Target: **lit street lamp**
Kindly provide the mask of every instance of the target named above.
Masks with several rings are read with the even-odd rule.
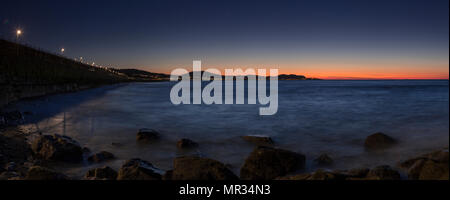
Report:
[[[22,34],[22,30],[18,29],[16,32],[16,40],[18,40],[18,39]]]
[[[61,50],[61,54],[64,54],[65,50],[63,47]]]

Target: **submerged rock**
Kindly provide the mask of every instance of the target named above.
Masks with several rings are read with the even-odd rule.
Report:
[[[364,145],[366,149],[371,150],[375,150],[387,148],[397,143],[397,141],[393,138],[383,133],[376,133],[372,135],[371,135],[366,138],[365,143]]]
[[[118,173],[113,169],[107,166],[100,168],[92,169],[87,172],[85,176],[85,179],[90,180],[116,180],[118,175]]]
[[[152,129],[140,129],[138,133],[137,134],[137,141],[140,142],[153,142],[159,139],[160,138],[160,134],[156,131]]]
[[[63,174],[44,167],[38,166],[34,166],[29,169],[29,170],[26,177],[25,176],[25,180],[69,180],[69,178]]]
[[[199,146],[198,143],[195,142],[189,139],[182,139],[177,142],[177,148],[180,149],[190,149],[195,148]]]
[[[88,156],[88,160],[89,162],[98,163],[110,160],[115,159],[115,157],[112,153],[104,151],[102,151],[100,152],[90,156],[89,158]]]
[[[409,179],[418,180],[449,180],[449,154],[448,150],[437,151],[432,153],[420,156],[419,157],[407,160],[399,164],[399,166],[407,170],[408,176]]]
[[[76,141],[69,137],[55,134],[56,135],[47,135],[41,136],[32,143],[32,149],[35,154],[40,158],[46,160],[55,161],[78,162],[82,160],[83,156],[83,150],[80,146]]]
[[[291,173],[304,168],[305,164],[305,156],[301,154],[285,150],[272,148],[268,147],[262,147],[260,146],[255,149],[246,160],[244,165],[241,169],[241,179],[252,180],[271,180],[277,177],[284,176],[289,173]]]
[[[321,155],[313,161],[318,165],[321,166],[328,166],[332,165],[334,161],[333,160],[333,159],[326,154],[323,154]]]
[[[261,146],[272,146],[274,143],[271,137],[267,136],[255,135],[252,135],[248,136],[242,136],[242,139],[248,142]]]
[[[189,156],[185,157],[179,157],[174,160],[174,168],[172,172],[171,171],[172,180],[238,180],[238,177],[222,163],[218,161],[206,158],[202,158],[194,156]]]
[[[126,162],[119,170],[117,180],[161,180],[162,178],[161,173],[162,171],[156,168],[150,163],[146,161],[139,159],[131,159]]]

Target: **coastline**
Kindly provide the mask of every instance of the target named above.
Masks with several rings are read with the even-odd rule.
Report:
[[[261,136],[248,136],[242,138],[245,140],[255,144],[255,148],[242,165],[240,176],[234,174],[227,165],[215,160],[203,157],[189,156],[175,157],[173,169],[163,170],[157,168],[158,163],[152,163],[136,158],[127,158],[120,169],[113,169],[103,163],[117,158],[109,152],[90,152],[89,147],[80,146],[76,141],[66,136],[54,135],[43,135],[39,133],[22,130],[17,127],[8,127],[1,130],[0,139],[0,180],[295,180],[299,181],[312,180],[442,180],[448,180],[449,160],[448,147],[438,148],[433,152],[399,160],[396,166],[382,165],[371,169],[365,168],[334,170],[326,170],[326,165],[333,159],[324,154],[315,160],[323,165],[324,169],[320,167],[308,173],[302,171],[305,163],[305,158],[309,156],[273,147],[272,139]],[[77,163],[85,163],[90,169],[83,178],[75,177],[70,177],[53,169],[53,166],[62,164],[73,165]],[[159,139],[159,133],[149,129],[140,129],[137,135],[137,142],[147,144]],[[188,139],[182,139],[176,145],[180,148],[194,148],[198,144]],[[51,157],[48,153],[56,149],[61,157]],[[381,143],[374,143],[376,149],[388,147]],[[74,157],[74,152],[79,152],[81,157]],[[366,140],[366,148],[373,147],[367,146],[371,136]],[[40,145],[39,149],[35,149]]]

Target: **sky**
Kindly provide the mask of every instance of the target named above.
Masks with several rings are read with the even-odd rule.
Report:
[[[65,49],[65,56],[72,58],[82,57],[87,61],[101,65],[119,68],[135,68],[155,72],[169,73],[174,69],[182,67],[192,71],[192,60],[203,60],[203,68],[217,68],[222,70],[226,68],[278,68],[280,73],[305,75],[311,77],[330,79],[449,79],[449,0],[365,0],[263,1],[203,0],[156,0],[76,1],[44,0],[38,1],[2,0],[0,4],[0,37],[15,40],[15,31],[20,28],[23,32],[18,41],[52,52],[58,52],[61,48]]]

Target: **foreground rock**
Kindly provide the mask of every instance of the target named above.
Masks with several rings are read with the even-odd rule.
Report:
[[[116,171],[113,169],[107,166],[105,166],[105,167],[93,169],[90,170],[86,173],[85,178],[87,180],[116,180],[118,175]]]
[[[76,141],[69,137],[55,134],[56,135],[45,135],[41,136],[32,143],[32,149],[35,154],[40,158],[45,160],[54,161],[77,162],[81,161],[83,157],[83,150],[80,146]]]
[[[156,131],[152,129],[140,129],[138,133],[137,134],[137,141],[140,142],[153,142],[158,140],[159,138],[160,140],[160,134]]]
[[[193,156],[189,156],[187,157],[179,157],[174,160],[174,168],[167,176],[171,176],[171,180],[238,180],[238,177],[232,172],[222,163],[218,161],[206,158],[202,158]]]
[[[334,162],[332,158],[326,154],[323,154],[321,155],[313,161],[319,166],[331,166],[333,163]]]
[[[400,174],[388,166],[380,166],[371,170],[363,168],[361,169],[355,169],[344,171],[332,171],[318,170],[315,172],[311,173],[288,176],[277,178],[279,180],[330,180],[334,181],[339,180],[337,181],[346,180],[400,180]]]
[[[94,163],[99,163],[114,159],[115,159],[115,157],[112,153],[104,151],[102,151],[100,152],[95,154],[88,157],[88,161]]]
[[[44,167],[36,166],[34,166],[30,168],[26,177],[25,176],[25,180],[69,180],[69,178],[63,174]]]
[[[261,146],[272,146],[274,143],[271,137],[265,136],[255,135],[252,135],[248,136],[242,136],[242,139],[248,142]]]
[[[195,142],[191,140],[187,139],[182,139],[177,142],[177,148],[180,149],[190,149],[195,148],[199,146],[198,143]]]
[[[449,180],[449,153],[448,149],[444,150],[438,151],[432,153],[417,157],[400,163],[400,167],[401,167],[407,170],[408,176],[409,179],[418,180]]]
[[[139,159],[134,159],[127,161],[120,169],[118,175],[117,180],[161,180],[162,178],[161,173],[162,171],[156,168],[150,163],[146,161]]]
[[[397,141],[393,138],[385,134],[381,133],[376,133],[372,135],[371,135],[366,138],[365,143],[364,145],[366,149],[371,150],[377,150],[387,148],[397,143]]]
[[[271,180],[277,177],[283,176],[296,171],[304,168],[305,164],[305,156],[301,154],[285,150],[272,148],[268,147],[257,147],[250,155],[246,160],[244,165],[241,169],[241,179],[252,180]]]
[[[32,153],[30,146],[27,141],[26,136],[20,133],[15,130],[5,130],[4,132],[0,132],[0,172],[5,165],[11,162],[17,163],[21,163],[26,162]]]
[[[400,180],[400,176],[399,172],[391,168],[390,166],[384,165],[385,166],[380,166],[373,169],[369,171],[365,179],[368,180]]]

